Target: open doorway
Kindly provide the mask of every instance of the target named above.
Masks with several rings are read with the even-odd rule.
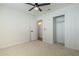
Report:
[[[37,25],[38,31],[38,40],[42,41],[43,39],[43,33],[42,35],[43,31],[43,22],[44,21],[41,20],[37,21]]]
[[[64,45],[65,43],[65,16],[63,15],[59,16],[57,16],[53,18],[53,35],[54,43],[58,43]]]

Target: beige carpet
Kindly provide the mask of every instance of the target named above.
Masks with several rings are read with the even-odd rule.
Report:
[[[21,44],[14,46],[3,49],[0,49],[0,55],[3,56],[79,56],[79,51],[71,50],[73,49],[64,48],[64,46],[57,44],[53,44],[55,45],[50,44],[40,41],[32,41],[30,42]]]

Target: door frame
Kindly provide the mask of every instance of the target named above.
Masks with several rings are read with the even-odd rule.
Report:
[[[38,34],[39,36],[38,29],[38,25],[39,27],[38,22],[42,22],[42,42],[43,40],[43,20],[41,19],[42,20],[37,20],[37,39],[39,38]]]
[[[55,40],[56,40],[56,33],[54,38],[54,30],[57,31],[54,29],[54,20],[56,22],[56,20],[55,19],[56,17],[61,17],[61,16],[64,16],[64,26],[65,26],[65,14],[58,15],[53,17],[53,42],[55,44]],[[64,46],[65,46],[65,32],[64,32]],[[65,31],[65,27],[64,27],[64,31]],[[55,26],[56,26],[56,25]],[[55,39],[54,39],[55,38]]]

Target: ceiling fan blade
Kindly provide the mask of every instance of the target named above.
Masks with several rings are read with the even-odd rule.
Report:
[[[37,5],[39,6],[43,6],[50,5],[50,3],[43,3],[41,4]]]
[[[38,7],[39,11],[41,11],[43,10]]]
[[[34,4],[30,3],[24,3],[29,5],[36,6]]]
[[[29,11],[30,11],[36,7],[31,7],[33,8],[29,9]]]

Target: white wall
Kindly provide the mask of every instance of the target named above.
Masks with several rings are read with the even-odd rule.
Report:
[[[65,39],[66,47],[67,47],[79,50],[79,25],[78,27],[79,23],[79,5],[74,5],[73,7],[72,5],[70,9],[69,7],[66,14],[65,23],[66,21],[65,26],[65,37],[66,41]]]
[[[37,32],[37,24],[36,17],[34,16],[32,16],[32,20],[30,22],[30,30],[34,31],[30,33],[30,39],[33,40],[37,40],[37,35],[38,37]]]
[[[60,9],[57,10],[53,12],[52,10],[50,13],[43,14],[37,17],[39,18],[36,19],[42,19],[44,24],[43,26],[43,41],[50,43],[53,43],[53,17],[61,15],[65,15],[65,47],[66,47],[79,50],[79,25],[78,27],[79,23],[79,5],[77,4],[73,4],[75,5],[70,6]],[[44,29],[45,27],[46,29],[45,31]]]
[[[0,48],[2,48],[17,44],[30,41],[30,30],[33,29],[35,30],[35,27],[34,27],[35,25],[33,24],[35,24],[34,21],[35,23],[35,18],[32,16],[28,14],[18,11],[18,10],[3,6],[0,6]],[[34,25],[33,27],[33,28],[31,28],[32,26],[30,25]],[[33,22],[31,21],[34,20]],[[33,34],[35,35],[35,33]],[[35,38],[35,36],[33,37]]]

